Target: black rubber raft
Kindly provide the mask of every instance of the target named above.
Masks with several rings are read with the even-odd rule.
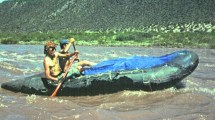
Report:
[[[59,96],[72,96],[93,95],[113,93],[120,91],[127,90],[135,91],[138,90],[151,91],[162,90],[174,86],[184,78],[192,73],[198,65],[199,61],[197,54],[191,51],[183,50],[185,51],[181,51],[165,55],[166,56],[173,54],[178,54],[169,61],[161,65],[156,66],[149,68],[134,70],[125,71],[111,72],[95,75],[89,75],[81,76],[71,80],[64,81],[60,89],[57,94]],[[56,87],[55,85],[49,83],[44,76],[44,72],[39,74],[35,75],[21,79],[15,80],[16,81],[11,81],[1,84],[1,87],[8,90],[16,92],[20,92],[28,94],[45,95],[51,96]]]

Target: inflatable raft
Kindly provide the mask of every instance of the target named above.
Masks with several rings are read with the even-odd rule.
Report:
[[[174,86],[184,78],[192,73],[198,65],[199,61],[197,54],[191,51],[184,50],[182,51],[177,51],[170,54],[165,55],[157,57],[145,56],[134,56],[127,58],[121,58],[110,60],[104,61],[91,68],[86,69],[83,73],[84,75],[78,77],[73,79],[65,80],[57,94],[59,96],[73,96],[90,95],[94,95],[112,93],[125,90],[137,90],[152,91],[165,89]],[[11,81],[1,84],[1,87],[8,90],[16,92],[20,92],[29,94],[46,95],[50,96],[53,92],[55,90],[56,86],[52,84],[44,77],[44,72],[39,74],[35,75],[21,79]]]

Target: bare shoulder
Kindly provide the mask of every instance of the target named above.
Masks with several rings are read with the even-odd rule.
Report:
[[[49,63],[50,59],[50,58],[46,56],[43,61],[44,65],[45,64]]]
[[[46,65],[52,64],[52,60],[53,61],[50,57],[46,56],[44,59],[44,64],[48,64]]]

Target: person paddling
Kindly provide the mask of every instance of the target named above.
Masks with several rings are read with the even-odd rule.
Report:
[[[60,42],[60,47],[61,49],[59,53],[63,54],[67,54],[71,46],[75,41],[75,39],[73,38],[68,39],[70,40],[64,39],[63,38]],[[59,57],[59,62],[61,69],[65,72],[69,65],[70,61],[70,59],[69,58],[65,58],[61,57],[60,59]],[[79,62],[79,59],[75,59],[78,60]]]
[[[60,49],[61,47],[60,53],[63,54],[67,54],[72,44],[74,44],[75,40],[74,38],[71,38],[67,39],[62,39],[60,42]],[[64,72],[66,71],[68,67],[71,62],[72,61],[67,58],[59,58],[59,63],[61,68]],[[96,63],[84,60],[80,62],[78,66],[77,64],[77,69],[82,72],[84,69],[83,67],[86,66],[92,66],[96,64]],[[79,58],[74,59],[79,61]]]
[[[46,78],[49,80],[53,81],[57,81],[61,80],[61,79],[64,74],[64,70],[62,70],[59,64],[59,58],[69,58],[79,53],[80,52],[76,50],[76,51],[69,53],[62,54],[57,52],[56,51],[56,44],[52,41],[48,41],[44,46],[44,51],[45,57],[43,62],[45,73]],[[92,66],[91,62],[87,61],[80,61],[82,62],[75,63],[72,66],[69,70],[66,78],[65,79],[73,78],[74,77],[78,74],[80,75],[83,69],[79,69],[80,66],[81,68],[85,66]]]

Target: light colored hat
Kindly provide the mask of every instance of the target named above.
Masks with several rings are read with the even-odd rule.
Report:
[[[52,41],[48,41],[44,46],[44,54],[46,54],[48,49],[54,47],[52,48],[56,48],[56,44]]]

